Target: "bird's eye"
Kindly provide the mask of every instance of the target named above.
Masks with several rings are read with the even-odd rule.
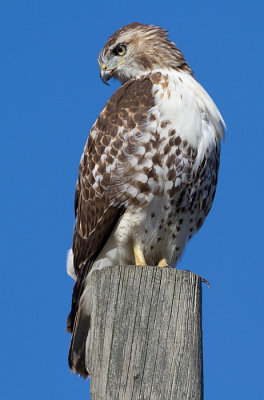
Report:
[[[114,52],[115,54],[119,56],[123,56],[126,52],[126,46],[123,44],[119,44],[115,47]]]

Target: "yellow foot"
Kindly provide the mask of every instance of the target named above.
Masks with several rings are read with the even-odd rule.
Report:
[[[147,264],[145,260],[145,258],[143,252],[140,247],[136,244],[134,244],[133,249],[134,250],[135,262],[136,266],[146,266]]]
[[[163,260],[162,258],[158,264],[158,267],[164,268],[162,267],[168,267],[168,264],[166,259],[164,257]]]

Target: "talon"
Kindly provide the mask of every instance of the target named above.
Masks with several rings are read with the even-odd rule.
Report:
[[[136,244],[135,243],[133,247],[135,259],[135,265],[138,266],[147,266],[143,252],[141,248]]]
[[[201,280],[202,282],[207,284],[209,289],[211,286],[209,281],[203,278],[201,278]]]
[[[164,268],[162,267],[168,267],[168,264],[166,259],[164,258],[160,260],[158,264],[158,267]]]

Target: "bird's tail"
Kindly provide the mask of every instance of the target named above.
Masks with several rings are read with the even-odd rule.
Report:
[[[87,349],[87,344],[91,338],[89,334],[91,325],[92,304],[91,287],[90,278],[91,274],[87,274],[89,275],[83,278],[81,283],[77,277],[73,291],[72,309],[67,319],[67,332],[72,334],[71,342],[69,351],[68,360],[71,370],[87,379],[89,375],[86,359]],[[78,296],[74,296],[77,292]]]

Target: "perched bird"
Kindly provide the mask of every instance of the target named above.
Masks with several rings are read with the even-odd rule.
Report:
[[[72,309],[67,321],[67,330],[73,334],[69,354],[69,363],[72,370],[84,376],[89,374],[85,357],[87,339],[89,335],[90,317],[89,277],[92,270],[114,265],[157,265],[161,267],[177,265],[186,243],[202,225],[212,205],[216,189],[220,151],[220,140],[224,138],[224,122],[215,104],[195,78],[181,51],[168,38],[167,31],[157,26],[132,23],[117,30],[107,41],[98,57],[101,79],[105,84],[112,77],[120,81],[122,85],[108,101],[91,130],[80,163],[75,198],[75,209],[76,221],[74,229],[72,249],[68,252],[67,271],[75,280],[72,301]]]

